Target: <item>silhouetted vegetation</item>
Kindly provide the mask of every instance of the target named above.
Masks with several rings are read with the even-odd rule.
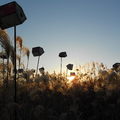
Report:
[[[10,43],[5,31],[1,31],[0,37],[0,41],[4,49],[7,54],[7,63],[3,63],[3,60],[1,60],[0,65],[0,120],[14,120],[15,112],[16,111],[17,120],[119,120],[120,116],[119,111],[120,113],[120,78],[119,67],[115,68],[118,70],[112,69],[108,69],[104,64],[92,62],[80,67],[80,68],[76,69],[76,76],[71,80],[67,79],[65,74],[61,75],[56,73],[50,74],[42,69],[40,75],[36,75],[34,69],[30,70],[28,68],[28,62],[26,69],[23,66],[23,70],[17,72],[17,103],[14,102],[14,93],[15,95],[14,88],[14,75],[12,69],[14,65],[13,60],[14,57],[12,44]],[[29,61],[29,49],[21,44],[19,42],[20,51],[20,55],[18,55],[19,61],[19,67],[20,69],[22,64],[21,61],[21,54],[26,54]],[[7,43],[4,43],[4,39],[8,40]],[[10,48],[6,48],[6,44]],[[9,51],[6,50],[9,49]]]
[[[76,76],[73,80],[69,82],[69,80],[64,76],[56,75],[55,73],[51,74],[47,73],[40,76],[34,76],[32,70],[26,71],[20,74],[17,79],[17,103],[14,103],[14,84],[12,76],[9,80],[7,91],[5,85],[7,83],[1,81],[0,92],[0,118],[2,118],[2,120],[13,120],[14,118],[14,109],[18,110],[17,111],[17,114],[18,120],[54,120],[109,120],[118,120],[120,116],[119,114],[120,106],[120,78],[119,73],[117,73],[113,70],[106,69],[102,63],[102,67],[100,63],[98,70],[97,68],[97,74],[95,65],[98,69],[98,65],[99,64],[91,63],[94,64],[91,69],[91,70],[86,71],[86,73],[81,73],[80,71],[76,71],[78,72]]]

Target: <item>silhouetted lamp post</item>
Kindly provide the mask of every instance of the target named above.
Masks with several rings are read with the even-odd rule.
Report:
[[[14,27],[14,73],[15,89],[15,97],[14,101],[15,103],[17,102],[16,99],[16,26],[23,23],[27,18],[26,17],[23,11],[21,6],[19,5],[14,1],[12,2],[11,2],[7,4],[0,6],[0,25],[1,29],[6,29],[12,27]]]
[[[9,28],[17,25],[21,24],[27,19],[20,5],[18,5],[14,0],[13,2],[0,6],[0,27],[3,29]]]
[[[67,67],[66,74],[66,76],[67,78],[68,70],[72,70],[73,68],[73,64],[69,64],[65,66]]]
[[[60,52],[59,55],[60,59],[61,57],[60,69],[60,73],[62,76],[62,58],[63,58],[67,57],[67,53],[65,52]]]
[[[40,57],[44,52],[43,48],[41,47],[36,47],[32,48],[32,53],[34,57],[38,56],[38,61],[37,65],[36,74],[37,75],[39,64]]]
[[[73,64],[70,64],[66,65],[66,66],[68,70],[72,70],[73,68]]]

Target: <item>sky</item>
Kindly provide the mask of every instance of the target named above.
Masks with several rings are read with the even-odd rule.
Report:
[[[21,36],[24,41],[23,45],[27,47],[32,51],[32,47],[37,47],[39,46],[43,48],[45,52],[44,54],[40,56],[39,67],[44,67],[47,72],[51,73],[56,70],[56,73],[60,72],[60,60],[59,53],[66,51],[68,57],[62,58],[63,71],[66,71],[66,64],[73,64],[75,70],[77,66],[92,62],[102,63],[109,68],[111,68],[113,64],[120,61],[120,30],[120,0],[15,0],[22,8],[27,18],[22,24],[17,26],[17,36]],[[29,62],[29,69],[36,69],[37,67],[38,57],[34,57],[31,51]],[[12,27],[6,30],[10,37],[12,42],[14,37],[14,28]],[[0,0],[0,6],[13,1],[11,0]],[[22,58],[26,67],[27,57]]]

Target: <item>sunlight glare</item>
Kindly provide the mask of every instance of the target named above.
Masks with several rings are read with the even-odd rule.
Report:
[[[70,76],[66,78],[68,79],[68,82],[66,83],[70,83],[74,80],[75,76]]]

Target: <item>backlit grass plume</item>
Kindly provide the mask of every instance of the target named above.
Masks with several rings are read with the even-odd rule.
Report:
[[[11,50],[11,46],[12,46],[10,39],[10,38],[5,30],[0,29],[0,43],[5,50],[6,53],[8,58],[9,58]]]
[[[1,45],[4,49],[6,53],[7,57],[7,74],[6,87],[8,86],[8,78],[9,64],[9,60],[12,47],[13,48],[12,44],[10,40],[10,38],[5,30],[0,29],[0,43]]]
[[[23,44],[23,39],[19,36],[17,36],[16,39],[16,43],[20,49],[22,48]]]
[[[21,49],[19,49],[20,53],[20,59],[19,64],[19,68],[20,70],[21,58],[21,52],[23,45],[23,41],[22,37],[18,36],[16,38],[16,43],[18,46],[16,47]]]
[[[16,54],[16,60],[18,60],[18,65],[20,69],[20,58],[21,60],[20,55]]]
[[[23,46],[22,50],[22,54],[23,56],[27,56],[27,64],[26,69],[28,69],[29,59],[30,53],[30,49],[27,47]]]

